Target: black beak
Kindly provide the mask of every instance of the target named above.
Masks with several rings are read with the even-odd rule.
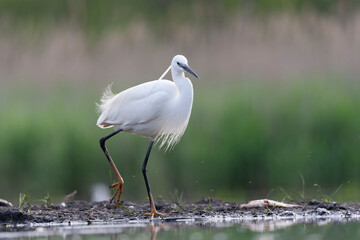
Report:
[[[195,72],[188,66],[185,64],[181,64],[180,62],[179,66],[183,68],[183,69],[197,78],[199,78]]]

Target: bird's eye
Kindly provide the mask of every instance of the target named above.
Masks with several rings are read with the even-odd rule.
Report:
[[[180,66],[180,64],[181,63],[177,62],[177,65]]]

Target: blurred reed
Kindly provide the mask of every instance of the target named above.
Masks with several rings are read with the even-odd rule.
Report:
[[[357,1],[183,1],[135,1],[125,4],[121,1],[78,1],[2,0],[0,4],[0,114],[0,198],[17,199],[20,192],[31,193],[32,199],[40,199],[49,192],[52,199],[59,199],[76,189],[79,199],[89,199],[91,185],[98,182],[110,184],[113,180],[106,160],[98,145],[98,139],[108,133],[95,126],[96,119],[95,104],[107,84],[113,82],[115,92],[145,81],[158,78],[174,54],[185,54],[201,79],[194,82],[195,94],[193,113],[187,130],[181,142],[171,152],[153,151],[148,170],[154,194],[169,200],[175,192],[184,192],[184,199],[191,200],[206,196],[214,196],[237,201],[269,196],[281,200],[285,194],[280,187],[296,198],[304,188],[306,197],[316,197],[323,194],[331,195],[342,185],[333,198],[338,200],[355,201],[359,199],[360,115],[359,77],[360,15]],[[129,134],[122,134],[109,141],[109,148],[125,180],[124,200],[146,200],[146,193],[140,169],[148,141]]]

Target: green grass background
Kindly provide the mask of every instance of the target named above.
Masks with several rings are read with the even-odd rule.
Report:
[[[44,52],[54,59],[58,58],[56,50],[44,51],[41,47],[64,32],[70,35],[80,30],[84,46],[75,41],[90,53],[79,60],[98,56],[111,64],[112,58],[108,59],[95,51],[96,40],[110,33],[120,34],[127,29],[137,28],[132,23],[143,23],[147,31],[135,31],[123,47],[140,46],[140,50],[159,49],[163,44],[172,51],[178,50],[210,52],[211,42],[218,42],[217,47],[222,48],[223,33],[227,31],[229,37],[239,23],[238,33],[251,33],[238,40],[248,46],[262,46],[274,40],[275,44],[267,46],[271,49],[298,39],[299,47],[294,53],[306,54],[317,49],[312,40],[325,41],[328,31],[318,32],[313,24],[317,23],[330,31],[334,26],[334,45],[330,44],[329,51],[337,46],[342,49],[341,38],[347,32],[338,31],[344,26],[352,26],[352,17],[358,11],[359,1],[296,0],[292,1],[272,0],[237,1],[143,1],[81,1],[1,0],[0,5],[0,52],[12,45],[14,52],[9,58],[1,58],[0,91],[0,197],[16,202],[20,193],[30,193],[31,199],[35,201],[49,194],[54,201],[59,201],[67,194],[77,190],[76,199],[89,199],[92,184],[100,182],[110,185],[114,180],[114,175],[97,141],[112,131],[99,129],[95,124],[97,117],[95,105],[111,76],[96,81],[58,76],[47,83],[29,78],[13,79],[6,69],[16,72],[21,53],[28,51],[33,62]],[[201,78],[193,81],[195,96],[192,114],[188,127],[180,143],[171,151],[165,152],[154,147],[148,166],[148,174],[154,195],[158,198],[170,199],[175,192],[183,192],[185,200],[189,201],[210,196],[238,202],[265,197],[281,200],[285,197],[298,200],[313,198],[342,201],[358,201],[360,180],[360,85],[357,75],[345,71],[356,65],[352,57],[350,68],[329,69],[317,74],[303,72],[277,80],[243,76],[224,75],[220,67],[229,67],[225,59],[221,59],[219,69],[208,69],[199,58],[192,62],[207,73],[198,72]],[[108,141],[108,148],[125,181],[123,200],[146,200],[146,190],[141,172],[141,166],[149,140],[123,132]],[[285,19],[284,39],[271,32],[272,16],[278,16],[282,11],[292,17]],[[309,19],[306,33],[314,38],[300,37],[290,30]],[[133,84],[121,82],[126,76],[119,76],[119,82],[114,81],[113,91],[118,92]],[[158,57],[170,54],[164,50],[156,59],[161,67],[169,60]],[[201,36],[199,45],[194,44],[189,36],[195,32]],[[285,63],[280,52],[269,66]],[[50,47],[57,47],[73,43],[67,37]],[[264,24],[263,28],[250,30],[260,22]],[[172,45],[173,37],[184,36]],[[150,37],[142,37],[142,32],[154,34]],[[356,42],[356,36],[351,36],[349,43]],[[235,23],[229,20],[236,15],[243,16],[235,19]],[[335,25],[327,25],[326,19],[330,19]],[[245,47],[233,50],[241,54]],[[30,69],[37,73],[48,69],[40,69]],[[254,72],[262,73],[262,69],[253,68]],[[260,45],[245,44],[255,41]],[[313,58],[314,65],[319,58]]]
[[[239,201],[255,197],[280,197],[285,195],[278,189],[283,188],[294,198],[301,199],[297,193],[303,190],[300,174],[305,178],[306,197],[318,197],[322,194],[331,195],[340,184],[344,184],[335,198],[341,200],[358,199],[360,161],[360,138],[359,85],[354,81],[341,79],[338,75],[320,78],[297,79],[288,83],[259,81],[255,79],[237,79],[229,81],[230,85],[215,85],[207,86],[201,80],[194,81],[195,95],[193,111],[188,128],[180,143],[171,151],[166,153],[155,148],[149,161],[148,172],[154,194],[169,200],[176,189],[184,193],[188,200],[206,196],[213,196]],[[12,198],[20,192],[30,192],[39,198],[48,192],[56,198],[77,190],[80,198],[88,198],[91,185],[97,182],[112,183],[113,179],[108,162],[99,147],[98,139],[112,131],[99,129],[95,124],[97,117],[94,106],[101,94],[101,90],[72,84],[67,82],[46,91],[29,86],[11,87],[1,91],[2,100],[0,104],[3,122],[1,126],[0,150],[1,154],[0,187],[5,196]],[[141,173],[141,166],[149,140],[123,132],[108,141],[108,147],[125,181],[124,199],[146,199],[146,192]]]

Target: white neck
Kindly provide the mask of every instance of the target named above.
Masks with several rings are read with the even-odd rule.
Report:
[[[172,74],[173,80],[179,92],[179,101],[186,106],[189,106],[190,110],[191,110],[193,98],[193,87],[191,81],[187,78],[185,77],[184,72],[176,71],[172,71]]]
[[[185,80],[185,76],[183,71],[175,71],[173,70],[171,71],[173,80],[175,83],[176,85],[179,81],[180,83],[184,78]]]

